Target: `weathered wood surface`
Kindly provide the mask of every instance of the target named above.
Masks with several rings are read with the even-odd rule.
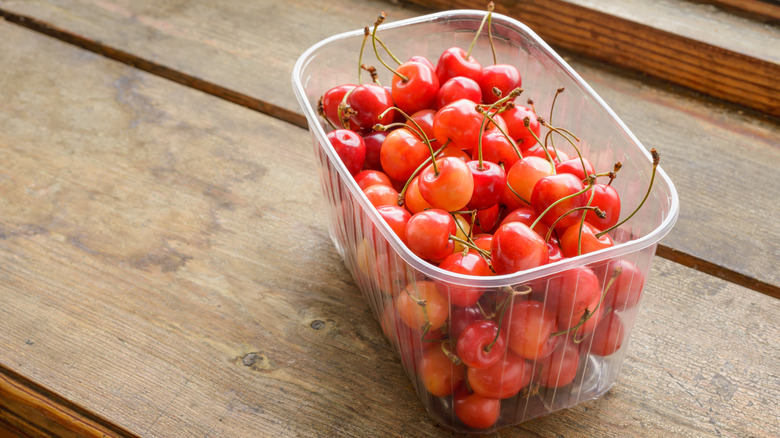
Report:
[[[771,0],[692,0],[699,2],[713,5],[729,12],[740,14],[752,19],[773,24],[780,24],[780,5],[777,1]]]
[[[0,22],[0,41],[14,41],[0,52],[0,115],[0,212],[0,407],[31,422],[30,430],[53,431],[47,423],[75,413],[109,430],[107,435],[168,436],[443,436],[447,434],[427,417],[365,303],[332,247],[318,210],[320,199],[309,137],[306,131],[41,36],[17,26]],[[499,436],[777,436],[780,392],[777,369],[780,301],[657,258],[619,384],[604,398],[503,431]],[[26,381],[34,382],[22,397],[7,396]],[[42,416],[26,415],[30,408],[43,412]]]
[[[780,203],[774,190],[754,190],[758,187],[777,187],[777,164],[780,160],[780,128],[776,122],[739,113],[735,110],[672,91],[661,83],[648,84],[646,78],[625,76],[577,57],[569,62],[602,95],[646,146],[658,148],[664,156],[662,167],[672,176],[682,200],[681,218],[669,238],[662,242],[661,255],[780,298],[780,272],[775,268],[780,258],[780,229],[764,218],[780,217]],[[420,11],[376,1],[361,2],[349,1],[312,3],[300,0],[287,1],[284,8],[260,3],[251,5],[205,2],[160,6],[159,2],[106,0],[97,1],[71,0],[63,2],[5,0],[0,9],[28,15],[57,27],[59,37],[78,37],[93,50],[108,50],[108,57],[122,49],[121,61],[138,64],[145,60],[147,69],[212,93],[297,123],[304,122],[290,85],[290,73],[298,56],[309,46],[330,35],[364,26],[372,21],[379,10],[387,10],[391,21],[418,15]],[[720,242],[711,236],[723,236],[733,252],[720,251]]]

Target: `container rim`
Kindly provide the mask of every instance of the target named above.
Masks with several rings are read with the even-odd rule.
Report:
[[[668,186],[670,206],[667,214],[660,225],[646,235],[608,248],[515,273],[485,277],[470,276],[446,271],[418,257],[399,239],[370,203],[331,146],[323,148],[349,189],[360,203],[364,212],[368,215],[399,256],[412,267],[435,280],[461,285],[480,288],[505,287],[523,283],[585,265],[589,265],[635,252],[656,244],[671,231],[679,215],[679,198],[674,184],[661,167],[657,168],[656,178]],[[648,151],[617,115],[577,72],[529,27],[516,19],[494,12],[491,19],[494,25],[499,24],[519,31],[540,48],[582,89],[586,95],[594,100],[651,162],[652,158]],[[307,99],[301,74],[318,50],[338,40],[363,36],[363,28],[334,35],[324,39],[307,49],[297,60],[292,73],[292,85],[298,101],[306,116],[310,130],[321,145],[330,145],[316,112]],[[383,23],[378,30],[387,30],[446,19],[482,20],[487,11],[460,9],[434,13],[412,18]]]

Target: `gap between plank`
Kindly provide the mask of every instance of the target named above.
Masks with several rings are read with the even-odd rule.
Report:
[[[308,130],[308,123],[303,115],[218,85],[126,52],[69,32],[33,18],[12,13],[0,8],[0,16],[10,22],[119,62],[236,104],[265,114]],[[657,248],[658,256],[696,270],[752,290],[780,299],[780,286],[774,285],[721,266],[684,252],[659,244]]]

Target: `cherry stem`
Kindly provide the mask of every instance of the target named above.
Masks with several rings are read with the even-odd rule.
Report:
[[[564,128],[559,128],[549,125],[549,123],[542,121],[544,126],[550,128],[548,135],[554,132],[558,133],[560,135],[570,143],[576,152],[580,161],[584,174],[587,174],[587,170],[585,166],[584,159],[579,148],[575,145],[571,138],[567,135],[564,132],[572,136],[576,141],[580,141],[579,138]],[[553,141],[551,141],[552,145],[557,154]],[[554,137],[550,136],[551,140]]]
[[[508,141],[520,159],[523,159],[523,157],[517,145],[517,144],[495,120],[489,113],[489,111],[485,111],[478,107],[477,111],[482,114],[484,114],[486,118],[490,120]],[[479,145],[480,158],[481,160],[481,148],[482,136],[480,131]]]
[[[480,254],[486,257],[490,258],[490,252],[479,247],[471,241],[460,238],[454,235],[449,235],[449,239],[462,244],[467,247],[476,251]],[[459,229],[461,227],[458,225]],[[456,223],[457,226],[457,220]]]
[[[462,362],[460,358],[453,352],[450,340],[446,340],[441,343],[441,347],[444,354],[452,361],[454,365],[460,365]]]
[[[400,78],[403,82],[407,82],[409,78],[401,74],[387,64],[381,57],[378,50],[376,45],[378,38],[376,37],[376,33],[378,25],[382,23],[386,18],[386,14],[382,12],[375,23],[372,32],[372,40],[373,48],[377,58],[383,66],[384,66],[394,74]],[[383,47],[388,54],[397,61],[397,60],[383,44],[382,45]]]
[[[512,288],[509,288],[509,294],[502,304],[500,305],[501,311],[497,325],[498,325],[498,329],[495,337],[493,341],[484,349],[486,352],[490,351],[497,341],[500,334],[501,329],[504,317],[506,310],[513,299],[517,296],[529,294],[532,290],[531,287],[526,285],[522,291],[517,291]]]
[[[525,199],[515,191],[515,190],[508,181],[507,184],[507,188],[519,199],[525,203],[530,206],[532,204],[527,200]]]
[[[347,103],[348,98],[356,88],[352,88],[345,93],[340,104],[337,107],[337,116],[342,125],[343,129],[349,129],[349,119],[358,113],[350,107]]]
[[[556,91],[551,104],[549,120],[551,124],[552,123],[554,111],[554,109],[557,99],[558,95],[562,93],[564,91],[564,87],[559,87]],[[550,136],[551,144],[553,148],[553,149],[556,153],[557,154],[557,150],[554,143],[554,138]],[[546,135],[545,142],[545,146],[546,144],[547,136]],[[548,134],[549,136],[549,131]]]
[[[523,119],[524,125],[529,132],[536,140],[544,150],[547,159],[551,166],[552,174],[556,174],[555,165],[554,161],[548,150],[546,144],[543,144],[539,138],[533,131],[530,127],[530,117],[526,117]],[[556,154],[557,157],[557,151]]]
[[[612,185],[611,184],[615,178],[617,173],[622,168],[622,164],[620,161],[616,162],[613,168],[613,170],[609,175],[610,179],[608,183],[608,185]]]
[[[361,70],[363,70],[368,71],[371,76],[373,84],[374,83],[381,86],[381,84],[378,78],[378,74],[375,67],[363,64],[361,66]]]
[[[413,179],[431,162],[432,158],[430,156],[422,163],[418,167],[410,176],[407,180],[402,190],[399,194],[397,200],[397,204],[402,207],[404,204],[405,195]],[[433,154],[437,155],[446,148],[449,143],[449,139],[448,142]]]
[[[494,65],[497,64],[497,59],[492,34],[492,12],[494,9],[494,5],[491,1],[488,6],[488,11],[489,11],[487,24],[488,28],[488,34],[489,42],[493,58]]]
[[[557,200],[548,206],[535,220],[530,227],[532,230],[540,221],[552,208],[558,204],[581,194],[585,193],[592,188],[593,184],[593,180],[589,180],[587,186],[583,189],[579,191],[561,198]],[[567,212],[556,220],[554,223],[557,223],[561,218],[566,216],[570,212]],[[549,227],[552,229],[555,227]]]
[[[576,207],[566,212],[557,218],[549,229],[547,235],[546,233],[545,241],[549,241],[554,229],[558,222],[568,215],[576,211],[582,210],[586,212],[590,210],[594,211],[600,217],[604,215],[604,212],[595,206],[582,206],[580,207]],[[582,227],[580,227],[580,238],[581,236]]]
[[[364,29],[364,36],[359,53],[358,66],[359,66],[358,73],[358,85],[362,84],[362,78],[363,64],[362,60],[365,46],[367,40],[371,33],[369,28],[367,25]]]
[[[484,16],[482,21],[479,27],[476,32],[475,36],[470,45],[466,55],[466,59],[468,59],[482,30],[487,19],[491,16],[494,9],[494,5],[492,1],[486,6],[488,13]]]
[[[594,315],[600,307],[609,289],[617,278],[622,272],[622,268],[618,266],[615,268],[609,281],[605,286],[602,292],[598,303],[592,311],[586,308],[584,313],[579,322],[575,325],[565,330],[552,333],[550,337],[557,336],[569,333],[576,330],[574,341],[576,343],[580,343],[585,338],[580,338],[578,342],[576,338],[580,328]]]
[[[582,254],[581,248],[582,242],[582,231],[584,227],[587,211],[583,211],[580,221],[578,231],[578,235],[577,256]],[[605,213],[597,207],[593,207],[595,208],[594,212],[595,212],[597,216],[603,219],[606,217]],[[588,201],[587,206],[591,205],[595,196],[595,190],[592,190],[590,197]]]
[[[321,96],[318,101],[317,106],[317,110],[319,115],[323,117],[329,126],[333,129],[338,129],[329,118],[325,115],[323,100],[324,96]]]
[[[641,202],[633,212],[627,217],[621,221],[617,223],[611,227],[595,235],[598,238],[607,233],[617,228],[632,218],[641,208],[648,198],[654,183],[654,181],[660,160],[660,154],[654,147],[651,151],[652,159],[653,159],[652,166],[652,170],[650,182],[648,188],[644,197]]]

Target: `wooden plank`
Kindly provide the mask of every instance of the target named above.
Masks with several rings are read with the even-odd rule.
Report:
[[[739,14],[758,21],[774,24],[780,23],[780,4],[774,0],[691,0],[698,2],[713,5],[729,12]]]
[[[41,390],[132,434],[143,436],[448,436],[424,412],[367,306],[336,254],[318,210],[320,196],[309,137],[306,131],[1,22],[0,39],[15,43],[2,53],[0,119],[10,121],[0,133],[0,236],[0,369],[34,382]],[[620,382],[607,397],[500,432],[502,436],[645,436],[649,430],[662,436],[778,435],[776,416],[780,392],[775,359],[780,353],[780,301],[657,258]],[[14,399],[3,400],[14,413],[25,412]]]
[[[495,2],[497,11],[517,17],[553,46],[601,61],[647,74],[717,98],[743,105],[774,116],[780,116],[780,52],[777,42],[780,38],[780,29],[743,19],[680,0],[667,0],[650,2],[614,0],[571,1],[567,0],[532,0],[520,2],[499,0]],[[485,7],[480,0],[411,0],[418,4],[439,9],[467,8],[480,9]]]
[[[301,0],[289,0],[282,9],[258,3],[239,13],[229,4],[217,8],[211,3],[197,3],[190,7],[159,7],[158,2],[121,3],[113,0],[52,2],[37,0],[21,2],[8,0],[0,6],[0,12],[32,14],[38,21],[26,17],[25,25],[153,73],[303,126],[305,122],[291,91],[289,74],[299,54],[316,41],[335,33],[362,27],[382,9],[387,10],[391,21],[418,15],[420,11],[377,1],[320,3],[315,7]],[[658,252],[663,256],[773,296],[780,297],[780,273],[774,268],[780,258],[780,230],[762,218],[780,215],[777,197],[771,190],[755,190],[755,186],[772,187],[777,185],[775,165],[779,158],[780,131],[775,121],[746,115],[732,108],[672,91],[663,83],[648,84],[647,77],[627,76],[575,57],[570,63],[597,89],[647,147],[657,147],[664,155],[662,167],[671,173],[683,200],[681,220]],[[730,177],[728,184],[714,184],[722,178],[726,175],[750,175],[750,179]],[[727,241],[734,254],[712,250]],[[706,157],[705,161],[691,161],[691,157]],[[262,55],[273,62],[258,61]],[[763,214],[742,214],[746,211]]]

